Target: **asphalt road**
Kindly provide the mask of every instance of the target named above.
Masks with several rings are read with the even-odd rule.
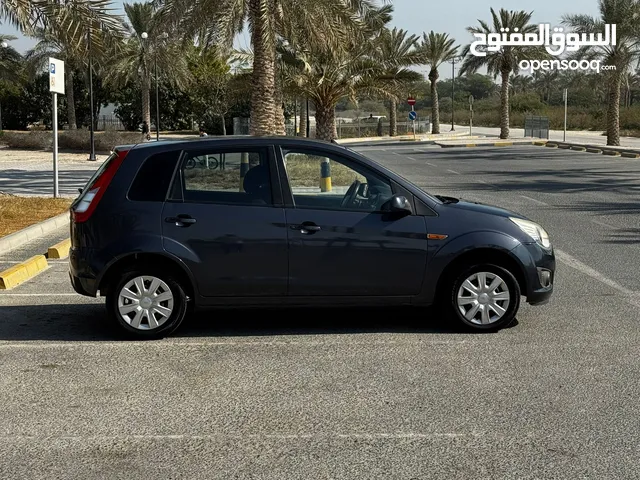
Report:
[[[640,265],[640,161],[532,147],[443,150],[418,146],[357,148],[431,191],[493,203],[517,210],[546,225],[556,246],[559,262],[555,297],[547,307],[523,306],[516,325],[492,335],[458,334],[429,312],[409,310],[345,312],[276,312],[275,320],[259,313],[240,316],[232,310],[202,313],[172,338],[156,342],[121,342],[103,323],[103,301],[74,296],[67,280],[65,262],[58,262],[34,280],[0,297],[0,478],[347,478],[351,479],[474,478],[639,478],[640,452],[638,269]]]

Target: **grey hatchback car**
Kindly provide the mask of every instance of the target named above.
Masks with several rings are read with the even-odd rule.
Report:
[[[192,141],[160,142],[118,147],[91,178],[71,207],[70,279],[78,294],[106,297],[108,317],[125,332],[137,338],[160,338],[176,330],[192,307],[267,306],[326,306],[353,307],[379,305],[443,306],[443,312],[468,329],[479,331],[496,330],[513,322],[523,296],[529,304],[546,304],[553,292],[555,257],[547,232],[540,225],[516,213],[486,205],[427,193],[397,174],[350,149],[332,143],[284,137],[210,137]]]

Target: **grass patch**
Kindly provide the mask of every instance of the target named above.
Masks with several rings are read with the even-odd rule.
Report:
[[[72,199],[62,198],[30,197],[25,197],[6,195],[0,194],[0,217],[2,220],[0,223],[0,237],[5,236],[37,223],[65,212],[70,206]]]

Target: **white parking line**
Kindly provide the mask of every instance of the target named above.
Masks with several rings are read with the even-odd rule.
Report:
[[[632,305],[640,308],[640,293],[626,288],[596,270],[581,262],[567,253],[556,249],[555,252],[558,259],[567,265],[620,292],[625,300]]]
[[[250,439],[288,440],[311,439],[357,439],[380,440],[426,439],[445,438],[478,437],[486,436],[483,432],[453,432],[439,433],[394,432],[390,433],[302,433],[294,434],[270,433],[204,434],[144,435],[62,435],[56,436],[44,435],[34,436],[20,435],[0,436],[0,441],[49,441],[53,440],[74,441],[117,441],[121,440],[170,441],[213,440],[236,439],[240,440]]]
[[[452,173],[455,174],[460,175],[460,172],[454,171],[456,170],[447,169],[447,171]]]
[[[8,293],[0,292],[0,296],[15,297],[36,297],[51,296],[55,297],[64,296],[80,296],[80,294],[74,293]]]
[[[38,343],[31,342],[17,343],[0,343],[0,349],[11,349],[24,350],[50,348],[55,349],[74,349],[90,347],[111,348],[120,348],[132,346],[141,347],[227,347],[263,346],[283,347],[334,346],[338,347],[345,346],[405,346],[409,345],[436,346],[464,345],[471,343],[475,345],[482,343],[477,340],[437,340],[429,341],[404,339],[406,340],[341,341],[299,341],[295,340],[285,341],[206,341],[193,342],[168,340],[161,340],[153,342],[139,341],[122,341],[118,342],[100,341],[93,342],[87,341],[81,341]]]
[[[614,226],[598,220],[591,219],[591,223],[592,222],[597,225],[602,226],[609,229],[618,229],[619,227]]]
[[[549,204],[540,200],[524,195],[520,195],[520,197],[527,199],[536,203],[540,205],[549,206]]]
[[[438,166],[434,164],[429,162],[425,162],[426,164],[432,166],[432,167],[436,167]]]

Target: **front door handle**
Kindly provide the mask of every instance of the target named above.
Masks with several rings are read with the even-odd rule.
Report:
[[[196,219],[188,215],[182,214],[175,217],[168,217],[164,220],[169,223],[173,223],[177,226],[181,227],[185,227],[196,223]]]
[[[312,222],[303,222],[302,224],[298,225],[291,225],[291,229],[300,231],[301,233],[306,234],[312,234],[321,230],[321,227]]]

